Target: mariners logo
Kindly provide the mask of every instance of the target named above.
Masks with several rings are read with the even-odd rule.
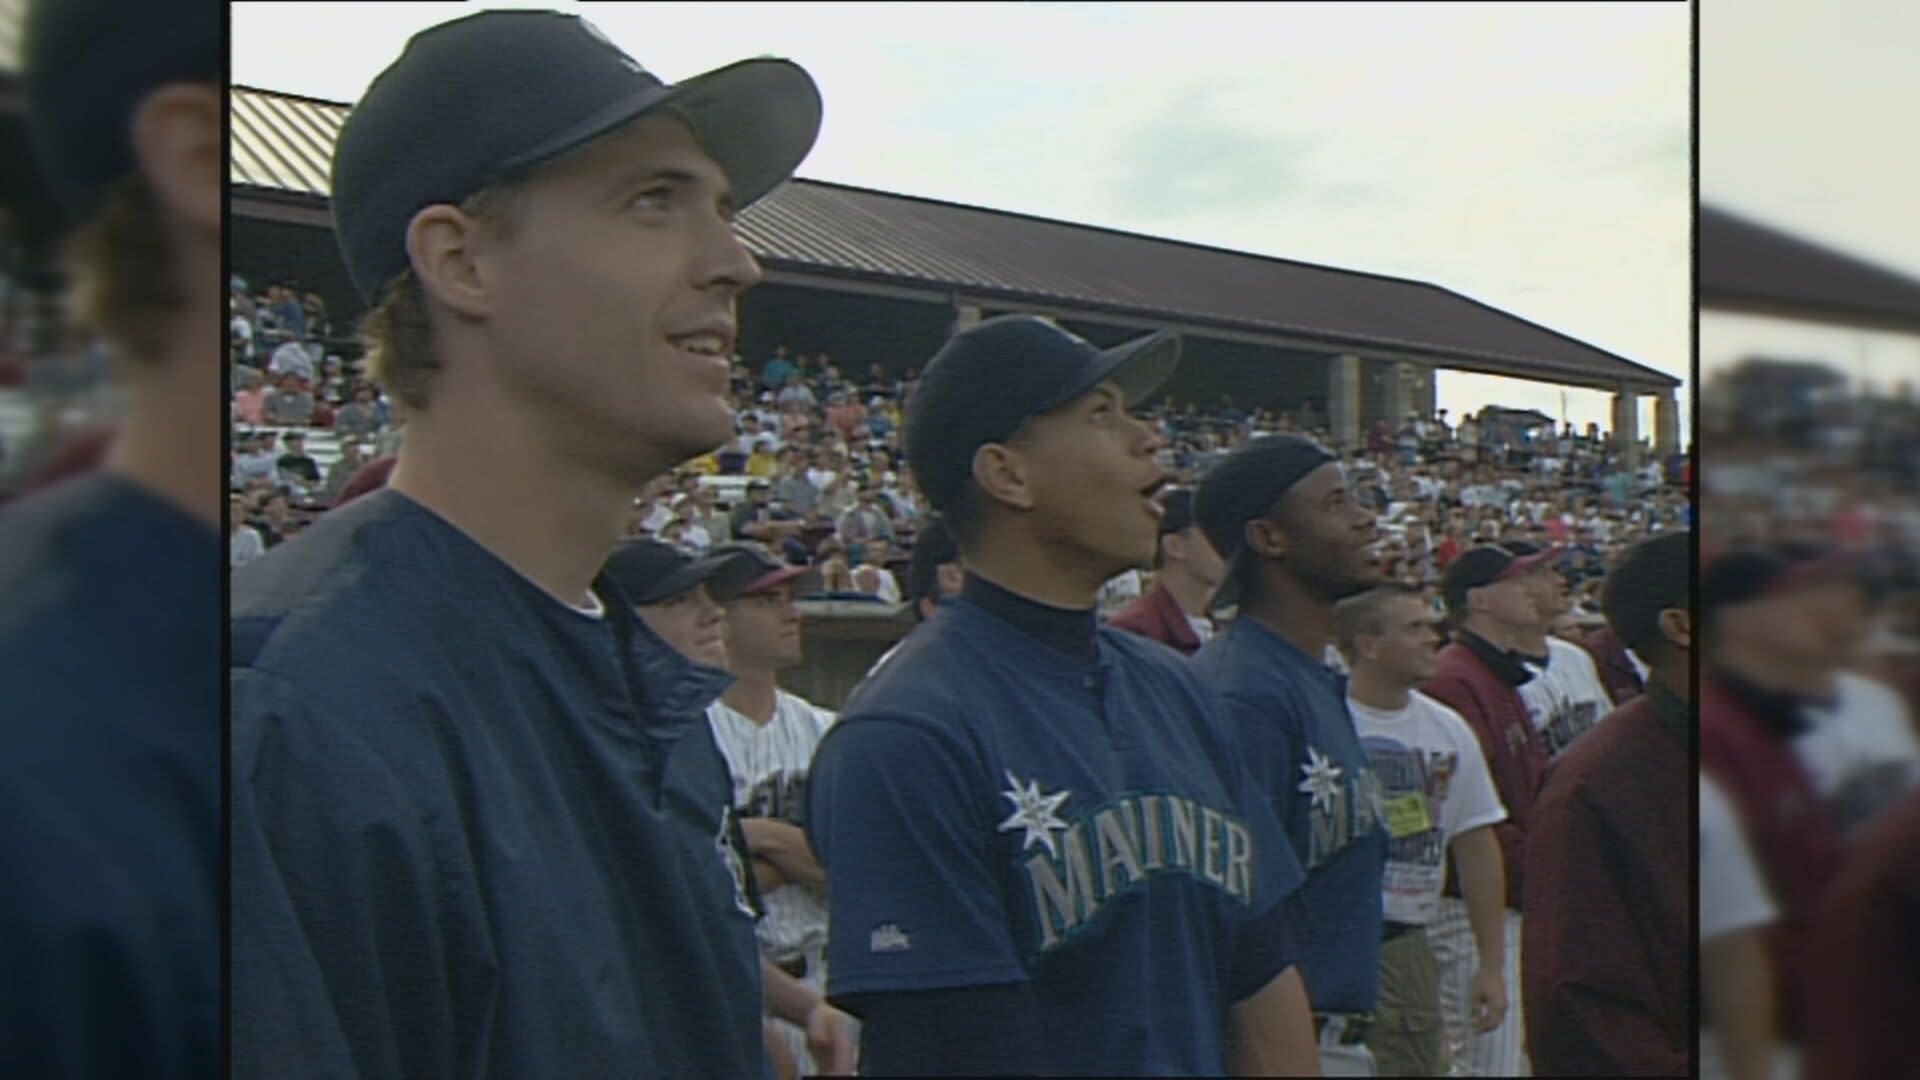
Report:
[[[1023,785],[1008,770],[1005,775],[1010,786],[1001,796],[1014,805],[1014,812],[999,825],[999,831],[1025,830],[1022,852],[1037,844],[1043,844],[1050,856],[1058,854],[1053,831],[1067,829],[1068,825],[1055,815],[1070,794],[1064,791],[1049,795],[1043,794],[1036,780]]]
[[[1305,869],[1313,869],[1377,827],[1383,815],[1378,780],[1368,768],[1344,769],[1316,748],[1309,746],[1308,760],[1300,765],[1302,777],[1296,789],[1308,798],[1309,843]]]

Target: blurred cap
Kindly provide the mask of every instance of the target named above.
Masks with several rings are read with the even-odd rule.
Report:
[[[790,583],[796,597],[820,592],[824,584],[822,574],[813,567],[792,565],[777,557],[760,545],[744,542],[734,542],[717,546],[711,550],[714,556],[739,557],[752,572],[742,586],[732,592],[728,598],[762,592]]]
[[[722,553],[717,551],[704,558],[698,558],[673,545],[655,539],[637,539],[624,542],[606,561],[604,570],[634,606],[647,606],[667,601],[704,583],[716,601],[722,602],[741,592],[759,571],[758,565],[736,552]]]
[[[92,210],[111,184],[136,170],[131,121],[142,100],[153,90],[176,83],[220,85],[224,80],[224,5],[202,0],[29,0],[22,29],[23,90],[31,134],[46,175],[71,214],[81,217]]]
[[[1158,390],[1178,365],[1181,340],[1170,332],[1156,332],[1104,351],[1049,320],[1027,314],[992,318],[955,334],[928,364],[907,406],[905,454],[925,496],[936,510],[949,511],[970,485],[974,458],[981,446],[1006,440],[1032,418],[1058,409],[1110,379],[1116,383],[1130,409]]]
[[[1803,547],[1747,548],[1723,551],[1706,560],[1699,585],[1699,602],[1703,620],[1723,610],[1811,585],[1837,581],[1860,582],[1858,561],[1843,553]]]
[[[1194,511],[1195,493],[1191,488],[1177,488],[1166,491],[1161,498],[1163,511],[1159,527],[1160,536],[1181,532],[1195,523]]]
[[[1456,616],[1465,615],[1468,595],[1474,589],[1521,577],[1548,564],[1555,551],[1538,551],[1525,555],[1516,554],[1509,546],[1483,545],[1472,548],[1456,557],[1448,566],[1442,577],[1442,596],[1447,609]]]
[[[375,303],[386,283],[408,267],[405,232],[412,216],[428,205],[459,203],[497,180],[523,174],[640,116],[666,110],[683,120],[728,178],[736,207],[749,206],[791,175],[815,142],[823,109],[812,77],[792,61],[764,58],[741,61],[676,84],[666,84],[625,54],[588,21],[576,15],[534,10],[491,10],[432,27],[414,35],[400,57],[379,75],[350,113],[336,143],[331,182],[335,228],[346,264],[362,298]]]

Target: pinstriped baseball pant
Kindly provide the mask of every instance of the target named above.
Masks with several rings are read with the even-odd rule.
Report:
[[[1471,1021],[1471,980],[1477,966],[1478,955],[1465,902],[1456,898],[1442,897],[1437,915],[1427,930],[1439,969],[1441,1012],[1452,1076],[1508,1077],[1532,1075],[1524,1046],[1525,1031],[1520,988],[1520,914],[1510,911],[1505,912],[1505,981],[1509,1007],[1501,1025],[1488,1033],[1474,1033]]]

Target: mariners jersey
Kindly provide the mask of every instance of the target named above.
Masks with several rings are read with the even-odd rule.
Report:
[[[758,960],[742,863],[733,852],[728,775],[703,716],[729,677],[685,660],[648,631],[609,581],[595,583],[606,611],[597,618],[561,604],[440,518],[392,489],[362,497],[233,575],[231,629],[231,965],[235,1074],[266,1076],[621,1076],[645,1066],[660,1075],[727,1078],[765,1076]]]
[[[777,690],[773,717],[762,726],[720,700],[708,707],[707,720],[731,775],[734,807],[741,816],[770,818],[804,826],[808,770],[817,745],[835,715],[785,691]],[[764,914],[756,928],[761,946],[777,963],[816,953],[825,947],[828,921],[823,887],[792,882],[761,895]]]
[[[1590,730],[1614,708],[1613,703],[1602,683],[1592,657],[1579,645],[1551,636],[1547,638],[1548,663],[1543,665],[1522,661],[1534,677],[1518,688],[1536,728],[1540,732],[1550,760],[1555,759],[1580,736]]]
[[[965,599],[914,631],[894,657],[856,691],[816,752],[810,789],[809,837],[832,882],[829,991],[835,996],[1030,982],[1051,1053],[1042,1070],[1076,1074],[1221,1074],[1237,935],[1298,887],[1299,871],[1276,823],[1237,762],[1220,705],[1166,647],[1116,629],[1099,628],[1091,661],[1067,656]]]
[[[1239,753],[1273,807],[1307,876],[1303,891],[1309,924],[1302,938],[1302,973],[1315,1010],[1333,1012],[1372,1011],[1377,997],[1378,954],[1383,926],[1383,881],[1388,839],[1382,820],[1380,791],[1345,703],[1344,689],[1321,657],[1311,657],[1256,620],[1242,616],[1188,661],[1203,680],[1228,698]]]

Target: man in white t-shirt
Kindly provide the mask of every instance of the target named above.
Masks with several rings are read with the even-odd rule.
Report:
[[[736,681],[706,710],[710,728],[732,775],[735,802],[765,912],[755,928],[764,958],[806,986],[824,992],[827,934],[826,879],[803,833],[807,778],[813,752],[835,714],[777,687],[777,672],[801,662],[800,614],[793,597],[819,589],[816,570],[787,565],[755,544],[729,544],[714,548],[714,557],[753,561],[758,575],[724,600],[727,668]],[[781,1020],[780,1027],[803,1074],[813,1075],[805,1031]]]
[[[1454,710],[1412,689],[1433,677],[1441,639],[1436,613],[1418,590],[1389,584],[1342,602],[1336,610],[1335,637],[1349,664],[1348,704],[1381,792],[1390,841],[1383,886],[1385,929],[1381,952],[1379,1000],[1368,1041],[1381,1075],[1442,1076],[1454,1070],[1467,1043],[1468,1027],[1484,1033],[1498,1026],[1507,1010],[1504,915],[1506,891],[1501,851],[1490,826],[1507,819],[1475,734]],[[1443,1001],[1439,968],[1425,930],[1437,912],[1451,853],[1479,954],[1467,1001]]]
[[[1777,1057],[1774,1035],[1776,981],[1762,933],[1779,915],[1763,884],[1735,810],[1715,781],[1704,772],[1699,779],[1698,918],[1699,958],[1705,1029],[1700,1040],[1700,1075],[1705,1080],[1766,1080]]]
[[[1616,707],[1601,680],[1591,655],[1583,647],[1550,633],[1554,621],[1572,610],[1565,579],[1556,568],[1557,559],[1549,559],[1524,578],[1540,617],[1516,637],[1515,653],[1534,677],[1518,688],[1545,743],[1550,759],[1556,758]],[[1504,546],[1521,557],[1536,554],[1539,548],[1517,540]]]

